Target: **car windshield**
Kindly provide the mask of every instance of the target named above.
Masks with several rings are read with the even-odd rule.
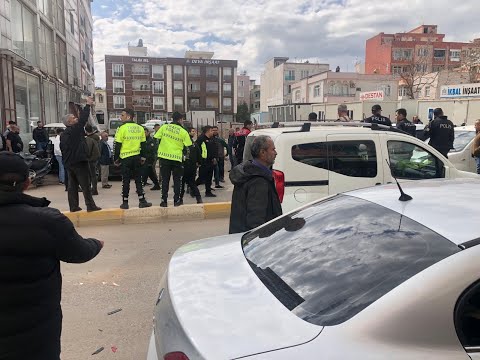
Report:
[[[120,120],[110,120],[110,121],[109,125],[110,129],[117,129],[122,123],[122,121]]]
[[[463,150],[470,142],[475,136],[476,135],[475,131],[460,130],[456,131],[455,130],[453,149],[450,151],[454,152],[458,152]]]
[[[455,244],[420,224],[400,214],[368,201],[345,195],[340,195],[316,203],[291,214],[282,217],[243,236],[242,243],[244,253],[252,269],[269,290],[285,307],[304,320],[317,325],[326,326],[336,325],[348,320],[394,288],[421,271],[460,250]]]

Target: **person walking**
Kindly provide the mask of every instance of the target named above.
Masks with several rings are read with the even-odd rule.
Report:
[[[245,146],[247,136],[249,135],[252,130],[253,126],[253,122],[250,120],[246,120],[242,129],[235,133],[235,145],[236,153],[235,153],[237,161],[237,165],[243,162],[243,154]]]
[[[407,117],[407,113],[406,109],[402,108],[401,108],[396,111],[396,125],[397,129],[401,130],[415,137],[416,137],[416,125],[408,120]]]
[[[377,104],[372,106],[372,116],[369,117],[361,121],[367,123],[383,125],[387,126],[391,126],[392,124],[390,119],[386,117],[381,115],[382,109],[380,105]]]
[[[85,127],[86,136],[87,152],[90,180],[92,192],[92,195],[98,195],[98,186],[97,170],[98,160],[100,157],[100,140],[97,129],[96,131],[89,123]]]
[[[60,185],[61,184],[65,184],[65,168],[64,166],[62,154],[60,146],[60,139],[61,135],[64,131],[64,129],[62,128],[57,128],[56,131],[56,136],[52,141],[53,149],[55,158],[57,161],[59,169],[58,177]]]
[[[113,155],[112,150],[108,142],[108,132],[105,131],[101,133],[100,148],[100,156],[99,160],[101,176],[102,188],[105,189],[109,189],[113,186],[108,182],[109,177],[109,173],[110,167],[113,163]]]
[[[41,121],[37,121],[37,126],[33,131],[32,135],[33,139],[36,143],[36,150],[46,150],[49,139],[48,134]]]
[[[349,116],[348,115],[348,110],[347,105],[343,104],[339,104],[337,110],[338,117],[336,121],[337,122],[350,122],[351,120]]]
[[[435,108],[433,112],[434,118],[429,124],[425,126],[424,132],[424,136],[425,140],[430,138],[429,144],[442,154],[444,156],[448,159],[448,152],[453,148],[454,136],[454,124],[444,114],[442,108]]]
[[[122,176],[122,203],[120,206],[121,209],[128,209],[129,205],[128,201],[130,189],[130,182],[133,177],[136,185],[136,190],[139,201],[139,208],[151,207],[152,203],[146,201],[142,181],[142,168],[146,159],[145,155],[146,149],[146,140],[144,128],[134,122],[135,112],[131,109],[125,109],[121,115],[122,124],[117,130],[115,137],[115,165],[121,166]]]
[[[61,351],[62,310],[61,306],[62,280],[60,261],[71,263],[85,263],[98,255],[104,245],[103,241],[90,238],[84,238],[77,233],[72,222],[58,210],[47,206],[51,203],[47,199],[34,197],[24,193],[30,184],[28,167],[20,156],[3,151],[0,155],[0,226],[2,233],[0,244],[0,360],[59,360]]]
[[[79,206],[78,186],[81,187],[88,212],[102,210],[94,202],[91,191],[88,161],[87,146],[85,137],[84,128],[89,118],[93,99],[88,96],[85,107],[81,110],[79,119],[72,114],[68,114],[64,116],[62,121],[66,127],[65,131],[60,136],[60,148],[62,153],[62,157],[67,171],[68,181],[68,199],[70,211],[75,212],[83,210]]]
[[[188,132],[183,128],[184,116],[178,112],[174,112],[172,117],[173,121],[169,124],[164,124],[157,132],[154,137],[160,141],[158,149],[158,156],[160,163],[160,167],[162,182],[162,199],[160,205],[162,207],[167,207],[168,194],[170,178],[173,174],[174,190],[174,206],[179,206],[183,204],[180,198],[181,188],[181,179],[183,175],[183,153],[184,147],[188,147],[192,145]]]
[[[216,197],[216,195],[212,193],[212,181],[214,170],[215,165],[214,160],[217,153],[217,148],[213,141],[213,126],[208,125],[203,128],[202,134],[197,138],[197,144],[199,148],[206,151],[206,156],[203,160],[199,170],[199,175],[196,181],[196,185],[205,184],[205,191],[206,189],[205,197]]]
[[[273,141],[269,136],[256,136],[251,147],[251,153],[253,160],[247,161],[235,167],[230,173],[230,179],[234,187],[232,196],[229,234],[241,233],[257,227],[281,215],[282,211],[280,200],[275,185],[271,168],[274,163],[277,153]]]
[[[203,201],[199,190],[195,182],[198,167],[201,163],[203,161],[202,150],[194,140],[194,138],[196,135],[196,131],[193,127],[189,127],[188,130],[189,135],[193,145],[187,148],[187,154],[185,158],[184,165],[184,174],[182,178],[182,182],[180,198],[182,203],[185,192],[185,184],[189,187],[191,194],[196,198],[197,204],[203,203]],[[206,150],[203,155],[206,159]]]
[[[146,146],[145,155],[146,159],[143,170],[143,180],[144,187],[149,177],[152,181],[154,186],[149,190],[156,191],[161,189],[158,178],[156,173],[155,166],[158,150],[158,142],[150,135],[150,131],[146,127],[145,130],[146,142]]]

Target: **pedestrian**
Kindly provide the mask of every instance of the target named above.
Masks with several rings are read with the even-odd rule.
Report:
[[[447,158],[448,158],[448,152],[453,148],[454,136],[454,124],[444,114],[442,108],[435,108],[433,112],[434,118],[429,124],[425,126],[424,133],[424,138],[426,139],[430,138],[429,144]]]
[[[133,177],[136,185],[136,190],[139,201],[139,208],[144,208],[151,207],[153,204],[146,201],[142,181],[142,168],[146,159],[145,155],[146,149],[146,140],[144,128],[134,122],[135,112],[131,109],[125,109],[121,115],[122,124],[117,130],[115,137],[115,153],[114,157],[116,166],[121,166],[122,176],[122,203],[120,206],[121,209],[128,209],[129,205],[128,201],[130,189],[130,182]]]
[[[185,185],[187,185],[191,194],[196,198],[197,204],[203,203],[203,201],[199,190],[195,182],[197,170],[203,159],[202,157],[202,150],[194,140],[194,138],[196,135],[196,131],[193,127],[189,127],[188,130],[189,135],[193,145],[187,148],[187,154],[184,163],[184,174],[182,178],[182,182],[180,199],[183,203],[183,199],[185,191]],[[206,150],[203,154],[206,159]]]
[[[143,170],[144,171],[143,176],[143,180],[144,187],[149,177],[152,181],[154,186],[149,190],[156,191],[161,189],[157,175],[156,176],[155,163],[157,158],[158,148],[158,143],[155,139],[151,137],[150,132],[147,127],[146,129],[145,127],[146,145],[145,155],[146,159]]]
[[[62,275],[60,271],[60,261],[71,263],[84,263],[94,258],[102,250],[103,242],[95,239],[81,237],[76,231],[71,221],[58,210],[47,206],[51,203],[47,199],[33,197],[24,193],[30,184],[28,167],[20,156],[3,151],[0,155],[0,226],[2,233],[0,244],[0,291],[1,295],[0,318],[0,360],[59,360],[61,349],[62,312],[61,305]]]
[[[477,174],[480,174],[480,119],[479,119],[475,121],[475,125],[476,135],[472,144],[471,150],[472,156],[473,157],[475,158]]]
[[[236,158],[234,154],[235,132],[236,131],[232,128],[230,128],[229,131],[228,139],[227,143],[228,147],[228,152],[229,160],[231,165],[231,169],[237,165]]]
[[[57,160],[59,171],[58,175],[59,183],[61,184],[65,184],[65,168],[64,166],[62,154],[60,146],[60,139],[61,135],[64,131],[64,129],[62,128],[58,128],[54,131],[56,132],[56,136],[52,141],[54,155],[56,160]]]
[[[183,173],[183,153],[184,147],[188,147],[192,145],[188,132],[183,128],[184,116],[178,112],[174,112],[172,116],[173,119],[172,123],[162,125],[154,137],[160,141],[158,149],[158,156],[160,163],[160,168],[162,180],[162,200],[160,204],[161,207],[167,207],[168,194],[170,179],[173,173],[174,191],[174,206],[181,206],[183,203],[180,197],[181,189],[181,184]]]
[[[275,185],[271,168],[274,163],[277,153],[272,139],[268,136],[256,136],[251,147],[251,154],[254,159],[245,162],[235,167],[230,173],[230,179],[234,185],[232,197],[229,233],[241,233],[257,227],[281,215],[282,211],[280,200]]]
[[[312,112],[310,113],[309,113],[308,117],[308,121],[315,122],[317,122],[318,117],[317,113],[313,112]]]
[[[387,126],[391,126],[392,124],[389,118],[386,117],[381,115],[382,109],[380,105],[377,104],[372,106],[372,116],[369,117],[363,120],[362,122],[374,124],[384,125]]]
[[[97,175],[98,161],[100,157],[100,139],[98,134],[98,130],[94,129],[89,123],[85,127],[86,138],[88,163],[92,195],[98,195],[98,179]]]
[[[416,125],[408,120],[407,117],[407,113],[406,109],[402,108],[401,108],[396,111],[396,125],[397,129],[401,130],[415,137],[416,137]]]
[[[423,122],[419,119],[417,115],[414,115],[412,119],[412,122],[415,124],[423,124]]]
[[[93,99],[88,97],[85,107],[81,110],[79,119],[72,114],[68,114],[63,117],[63,122],[66,127],[65,131],[60,136],[60,147],[68,178],[68,199],[70,211],[75,212],[83,210],[79,206],[79,198],[78,194],[80,185],[88,212],[102,210],[94,202],[91,191],[88,161],[87,146],[85,136],[84,128],[89,118]]]
[[[18,126],[14,124],[12,124],[11,126],[10,124],[10,129],[7,134],[6,139],[6,143],[7,151],[13,152],[14,153],[18,153],[23,152],[24,145],[22,140],[19,134],[20,130]]]
[[[153,133],[152,137],[156,143],[156,147],[158,151],[159,142],[160,141],[153,136],[157,133],[161,126],[160,124],[155,124],[153,130],[154,130]],[[155,160],[153,166],[153,168],[156,174],[159,181],[160,184],[161,182],[161,174],[159,170],[158,174],[156,169],[157,167],[158,158],[156,155]]]
[[[3,135],[5,139],[10,131],[11,131],[12,125],[16,125],[16,122],[12,120],[11,119],[8,123],[8,125],[6,129],[3,134]]]
[[[213,126],[214,135],[213,139],[217,148],[217,155],[214,167],[215,188],[225,188],[219,184],[225,182],[224,178],[225,156],[225,148],[228,154],[228,146],[224,139],[219,136],[218,126]]]
[[[242,129],[235,133],[235,147],[236,153],[235,153],[237,160],[237,164],[238,164],[242,163],[243,159],[243,154],[245,146],[247,136],[250,134],[251,130],[253,127],[253,122],[250,120],[246,120]]]
[[[109,177],[109,173],[110,167],[113,163],[113,153],[111,148],[108,142],[108,132],[105,131],[101,133],[100,148],[100,156],[99,160],[101,176],[102,188],[105,189],[109,189],[113,186],[108,182]]]
[[[159,130],[161,126],[160,127],[160,123],[159,125],[158,123],[154,125],[153,130],[153,135]]]
[[[33,139],[36,143],[36,150],[46,150],[49,139],[47,131],[44,127],[41,121],[37,121],[37,126],[33,131],[32,135]]]
[[[217,148],[214,142],[212,141],[214,136],[213,127],[208,125],[203,128],[202,134],[198,137],[196,142],[198,146],[204,152],[206,149],[206,156],[204,158],[199,170],[199,175],[196,181],[196,185],[205,184],[205,197],[216,197],[216,195],[212,193],[212,180],[214,172],[215,163],[214,160],[217,154]]]
[[[348,110],[347,105],[343,104],[339,104],[337,110],[338,117],[336,121],[337,122],[350,122],[351,120],[349,116],[348,115]]]

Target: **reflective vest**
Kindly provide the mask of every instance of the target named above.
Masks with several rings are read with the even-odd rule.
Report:
[[[176,161],[183,162],[183,148],[193,145],[191,139],[188,133],[184,128],[177,124],[173,123],[169,124],[165,124],[155,133],[154,138],[161,140],[158,149],[158,157],[164,159]]]
[[[123,159],[140,154],[141,150],[141,143],[146,141],[145,131],[143,127],[133,122],[127,122],[118,128],[115,137],[115,142],[122,144],[120,151],[120,158]]]
[[[202,159],[206,159],[207,157],[207,150],[206,143],[204,142],[202,142],[201,147],[201,155]]]

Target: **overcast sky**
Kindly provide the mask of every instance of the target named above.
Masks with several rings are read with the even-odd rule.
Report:
[[[169,57],[183,57],[186,50],[215,51],[214,58],[238,60],[238,71],[246,70],[251,77],[259,80],[265,62],[275,56],[286,56],[293,60],[307,60],[330,64],[332,71],[338,65],[345,71],[353,71],[355,61],[364,61],[365,40],[381,32],[390,33],[407,31],[421,24],[438,24],[440,33],[445,33],[447,41],[469,41],[480,37],[480,30],[478,26],[478,1],[466,0],[455,2],[444,0],[293,0],[195,0],[102,0],[91,3],[94,20],[94,50],[96,86],[105,86],[105,71],[103,59],[105,54],[126,55],[128,43],[135,45],[142,38],[150,56]]]

